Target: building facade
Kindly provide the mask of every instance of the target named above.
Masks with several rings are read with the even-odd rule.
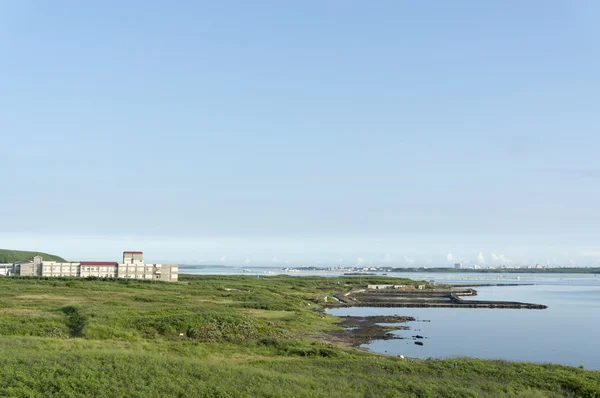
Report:
[[[415,287],[411,285],[382,285],[370,284],[367,287],[367,289],[379,290],[386,289],[411,290],[415,290]]]
[[[155,280],[173,282],[178,280],[178,265],[174,264],[148,264],[144,263],[142,252],[135,252],[127,251],[123,253],[123,263],[96,261],[66,262],[43,261],[42,256],[36,256],[31,260],[18,262],[14,263],[7,273],[12,276],[31,276],[54,277],[86,277],[117,278],[138,279]]]

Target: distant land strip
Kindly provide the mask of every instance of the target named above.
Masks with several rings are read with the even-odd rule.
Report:
[[[427,268],[422,267],[418,268],[394,268],[390,270],[388,268],[388,272],[429,272],[436,273],[434,272],[455,273],[536,273],[545,274],[552,273],[559,274],[564,273],[587,274],[600,274],[600,268],[594,267],[563,267],[541,268],[499,268],[481,269],[465,268],[461,269],[451,268]]]

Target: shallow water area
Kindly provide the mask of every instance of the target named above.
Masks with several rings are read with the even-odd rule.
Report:
[[[399,330],[391,332],[404,339],[396,340],[376,340],[362,346],[374,352],[421,358],[433,357],[437,358],[466,356],[491,359],[500,359],[546,363],[558,363],[573,366],[583,366],[588,369],[600,369],[600,344],[596,344],[600,325],[600,277],[592,275],[534,275],[519,275],[523,283],[537,283],[533,285],[477,287],[478,295],[471,299],[478,300],[505,300],[526,302],[549,305],[546,310],[467,308],[347,308],[330,309],[328,313],[341,316],[401,315],[416,317],[416,321],[404,324],[410,330]],[[441,283],[455,283],[452,279],[455,275],[427,275]],[[423,346],[414,345],[413,336],[417,333],[425,337]],[[481,279],[475,278],[471,283],[484,283]],[[468,284],[469,280],[461,279],[462,283]]]

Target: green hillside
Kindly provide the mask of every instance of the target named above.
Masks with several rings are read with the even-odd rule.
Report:
[[[558,365],[457,358],[424,360],[374,354],[338,345],[337,338],[344,329],[338,324],[342,319],[325,313],[325,297],[361,288],[368,283],[413,284],[418,282],[402,279],[378,277],[355,278],[349,277],[331,278],[295,276],[180,276],[180,282],[174,283],[119,279],[51,278],[0,278],[0,397],[224,397],[327,397],[424,397],[434,398],[483,397],[496,398],[579,397],[600,398],[600,372]]]
[[[28,260],[32,258],[37,255],[42,256],[45,261],[54,261],[65,262],[66,260],[58,256],[41,252],[25,251],[14,250],[0,249],[0,263],[13,263],[17,261],[23,261]]]

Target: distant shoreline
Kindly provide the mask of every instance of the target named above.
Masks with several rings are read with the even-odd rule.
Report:
[[[426,272],[437,273],[441,272],[446,273],[483,273],[481,274],[490,273],[528,273],[551,274],[600,274],[600,268],[584,267],[578,268],[512,268],[490,269],[466,269],[444,268],[395,268],[391,270],[387,270],[387,272]]]
[[[536,268],[486,268],[482,269],[462,268],[462,269],[438,267],[434,268],[426,268],[422,267],[414,268],[405,268],[373,267],[368,269],[351,267],[347,268],[309,267],[282,268],[278,266],[245,266],[244,272],[249,273],[254,272],[254,269],[268,269],[285,270],[289,272],[303,271],[332,272],[341,272],[346,274],[359,273],[363,276],[369,274],[375,275],[375,273],[453,273],[458,274],[467,273],[490,274],[527,274],[531,273],[538,274],[600,274],[600,268],[596,267],[574,267]],[[239,266],[217,265],[202,265],[180,264],[180,269],[202,269],[211,268],[234,269],[243,269]]]

